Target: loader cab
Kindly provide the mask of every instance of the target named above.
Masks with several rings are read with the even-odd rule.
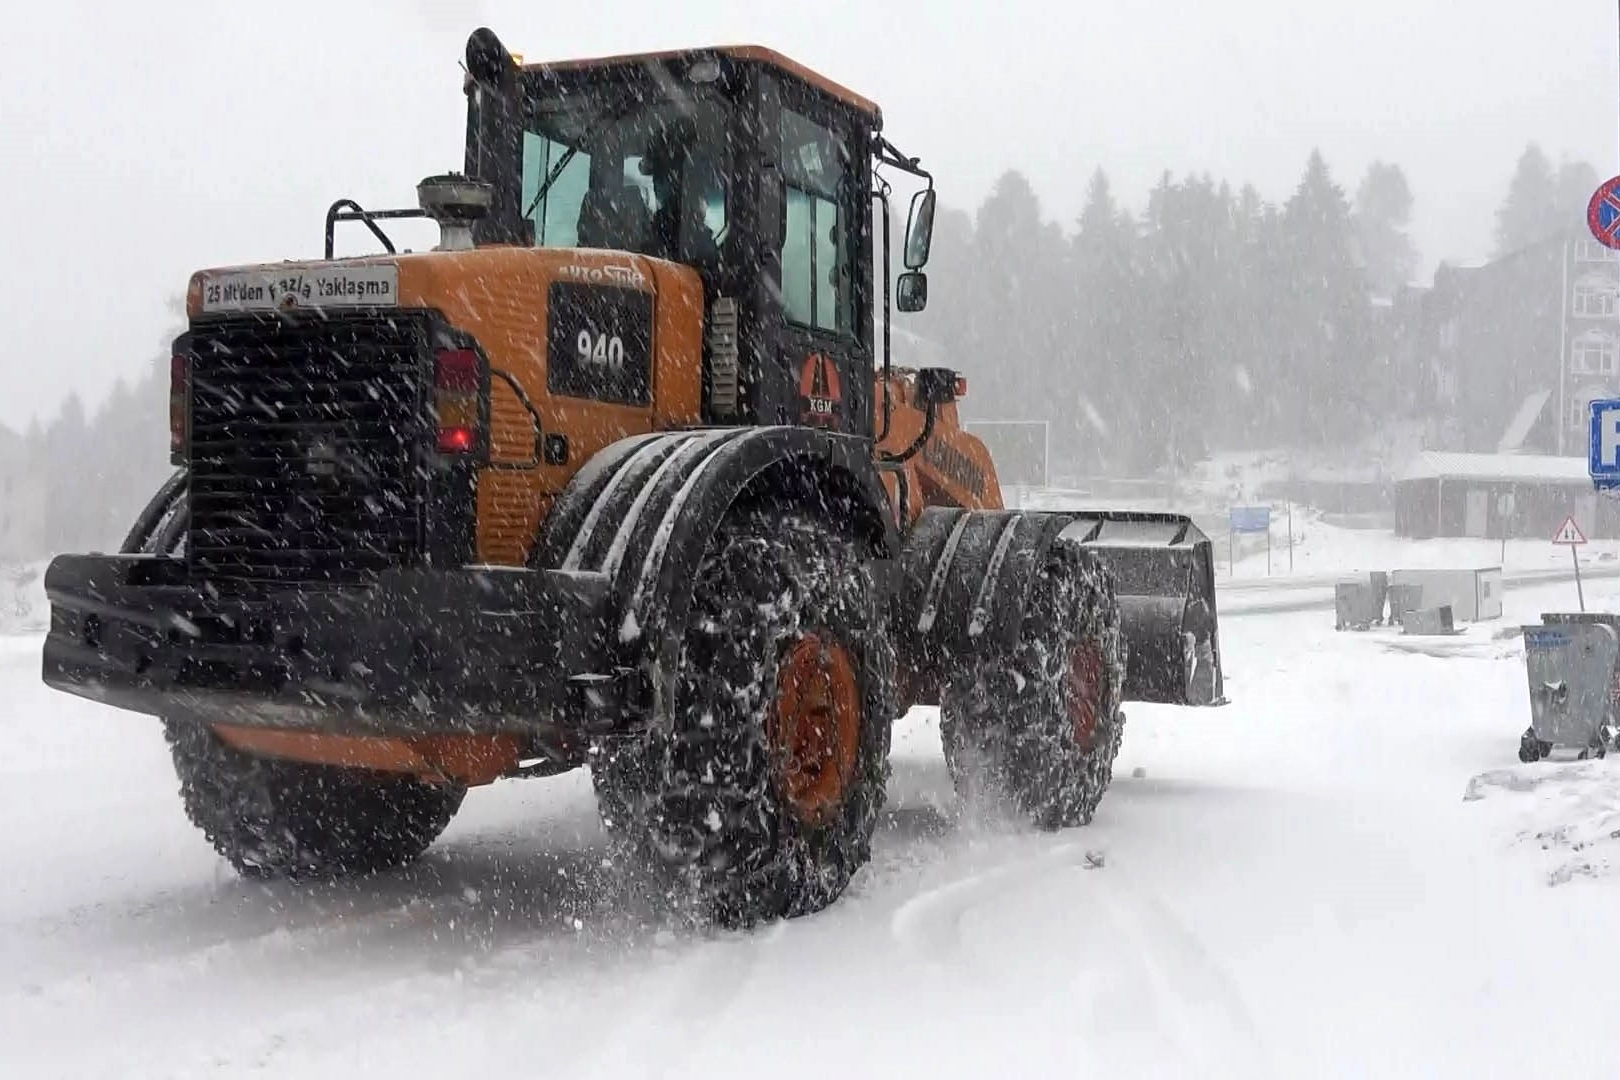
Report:
[[[887,317],[887,269],[874,266],[874,160],[881,146],[881,112],[874,103],[768,49],[734,47],[527,65],[515,58],[485,29],[468,40],[466,172],[494,186],[491,212],[475,228],[475,242],[619,250],[668,259],[692,267],[703,280],[705,298],[704,421],[717,424],[804,424],[870,437],[874,429],[874,326]]]

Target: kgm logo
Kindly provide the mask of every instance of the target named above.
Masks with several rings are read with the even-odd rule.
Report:
[[[799,381],[802,416],[804,423],[829,427],[836,426],[841,398],[840,382],[836,363],[824,354],[812,353],[805,358]]]

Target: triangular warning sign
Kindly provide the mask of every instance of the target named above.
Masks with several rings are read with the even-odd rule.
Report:
[[[812,353],[806,357],[800,376],[800,395],[803,418],[806,423],[833,427],[837,422],[841,393],[837,365],[824,354]]]
[[[1567,515],[1553,538],[1552,543],[1560,545],[1583,545],[1588,542],[1572,515]]]

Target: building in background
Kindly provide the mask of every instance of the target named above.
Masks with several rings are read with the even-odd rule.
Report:
[[[1418,454],[1395,484],[1395,530],[1397,535],[1419,539],[1450,537],[1551,539],[1566,515],[1574,515],[1589,539],[1620,537],[1620,502],[1596,496],[1583,457],[1536,454],[1480,454],[1430,451]]]
[[[45,556],[44,526],[46,487],[43,475],[35,465],[23,439],[0,427],[0,564],[15,564],[37,560]]]
[[[1429,377],[1424,381],[1436,421],[1430,442],[1433,448],[1480,453],[1579,454],[1586,443],[1587,407],[1593,398],[1620,395],[1620,255],[1596,243],[1582,229],[1553,237],[1478,267],[1438,267],[1432,288],[1411,293],[1400,308],[1401,352],[1409,363],[1420,365],[1426,356]]]
[[[1586,444],[1590,401],[1620,393],[1620,291],[1620,254],[1583,235],[1570,240],[1566,246],[1564,293],[1566,298],[1561,329],[1564,363],[1559,386],[1560,435],[1556,452],[1579,453]]]

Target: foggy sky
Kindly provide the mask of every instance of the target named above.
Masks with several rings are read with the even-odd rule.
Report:
[[[880,101],[891,140],[932,167],[945,202],[972,210],[1006,167],[1029,174],[1049,216],[1072,223],[1091,171],[1102,164],[1132,210],[1164,168],[1256,183],[1266,198],[1286,199],[1314,145],[1348,192],[1375,157],[1404,166],[1417,199],[1414,232],[1426,281],[1438,258],[1477,263],[1488,254],[1495,211],[1522,146],[1534,137],[1556,163],[1562,154],[1588,159],[1604,177],[1617,171],[1620,117],[1614,0],[1375,0],[1317,5],[1290,0],[1208,0],[1202,3],[858,2],[767,4],[752,0],[591,0],[583,5],[499,0],[458,3],[161,1],[152,5],[26,0],[8,10],[0,61],[0,191],[5,211],[0,306],[8,332],[0,422],[19,429],[77,388],[93,406],[116,376],[141,371],[173,324],[168,306],[195,267],[319,255],[324,208],[341,195],[371,206],[412,206],[418,178],[461,166],[465,106],[458,67],[467,33],[484,23],[529,60],[744,41],[771,45]]]

